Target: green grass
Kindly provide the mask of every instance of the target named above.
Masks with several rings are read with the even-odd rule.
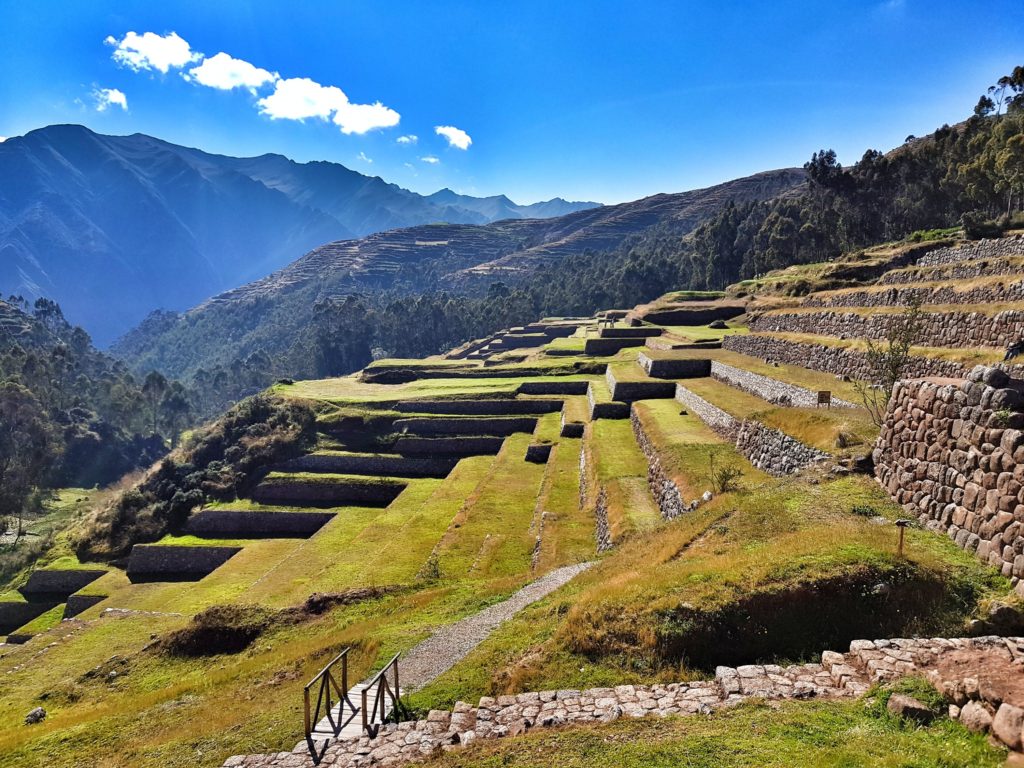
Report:
[[[64,610],[64,605],[63,603],[52,608],[16,630],[16,634],[34,635],[50,629],[60,623],[62,619]]]
[[[466,748],[449,751],[423,764],[432,768],[541,768],[557,765],[563,768],[667,768],[674,765],[689,768],[842,768],[951,768],[958,766],[997,768],[1005,759],[1006,751],[988,744],[983,735],[972,734],[957,723],[942,718],[928,727],[914,728],[868,712],[860,701],[768,703],[753,702],[706,717],[697,716],[662,719],[621,720],[609,725],[580,726],[558,730],[539,730],[518,738],[477,743]]]
[[[613,541],[618,541],[629,533],[648,529],[660,520],[660,513],[648,489],[647,478],[648,465],[646,459],[636,443],[629,420],[602,420],[591,423],[590,432],[590,449],[595,462],[595,469],[598,482],[607,492],[609,523]]]

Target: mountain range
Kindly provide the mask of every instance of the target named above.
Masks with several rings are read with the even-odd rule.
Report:
[[[770,199],[798,188],[807,180],[805,170],[792,168],[761,173],[700,190],[651,196],[637,201],[580,211],[549,219],[505,220],[485,225],[433,224],[385,231],[359,239],[340,240],[321,245],[288,266],[268,276],[216,296],[185,313],[155,313],[111,348],[138,370],[155,368],[175,376],[186,376],[200,367],[229,364],[258,351],[277,357],[302,340],[319,301],[351,294],[387,291],[406,293],[439,290],[470,294],[484,292],[493,281],[514,282],[545,265],[568,256],[613,250],[630,236],[658,226],[668,226],[679,235],[687,234],[728,204]]]
[[[274,153],[251,158],[226,157],[176,145],[145,135],[105,136],[78,125],[53,125],[0,143],[0,292],[33,298],[43,296],[60,302],[69,320],[86,328],[101,347],[123,334],[154,310],[184,311],[212,296],[271,274],[316,246],[343,238],[358,238],[384,230],[438,222],[480,225],[499,220],[557,216],[597,207],[597,203],[556,200],[519,206],[504,196],[477,198],[443,190],[427,197],[330,162],[299,163]]]

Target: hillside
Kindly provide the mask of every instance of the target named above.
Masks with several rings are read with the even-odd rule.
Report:
[[[1024,333],[1023,236],[971,242],[952,233],[942,241],[892,244],[735,286],[726,294],[674,292],[640,306],[584,318],[543,318],[427,359],[381,359],[354,376],[280,383],[201,430],[131,489],[67,533],[0,598],[0,629],[11,634],[0,650],[0,750],[19,765],[313,766],[304,731],[303,689],[308,681],[317,764],[337,768],[365,765],[645,765],[684,758],[699,766],[841,764],[997,767],[1018,742],[1024,658],[1019,471],[1024,435],[1024,365],[1000,365],[1002,340]],[[878,425],[862,400],[858,382],[876,383],[862,339],[877,337],[906,314],[894,308],[917,297],[922,318],[904,375],[936,377],[902,382]],[[334,726],[315,705],[325,664],[346,694]],[[363,728],[363,692],[401,723],[381,725],[376,707]],[[793,274],[817,281],[805,297],[784,295]],[[397,663],[402,699],[395,702],[374,672],[392,680]],[[47,710],[41,725],[21,724],[36,705]]]
[[[555,215],[597,205],[554,200],[532,206],[441,193],[428,198],[329,162],[296,163],[277,154],[241,159],[214,155],[143,135],[103,136],[77,125],[54,125],[0,143],[0,285],[5,293],[48,298],[61,304],[73,322],[83,326],[104,346],[156,310],[184,310],[215,294],[269,274],[316,245],[344,237],[357,237],[381,230],[439,221],[480,224],[500,218]]]
[[[164,317],[130,333],[114,349],[135,367],[153,367],[178,374],[262,350],[279,357],[303,335],[308,336],[316,303],[358,292],[374,293],[393,291],[406,294],[442,289],[459,293],[482,293],[494,281],[514,282],[569,256],[612,249],[633,235],[661,225],[683,235],[718,212],[725,204],[770,199],[799,186],[806,179],[803,170],[789,169],[758,174],[705,189],[657,195],[633,202],[582,211],[546,220],[508,220],[484,226],[433,225],[383,232],[358,240],[343,240],[320,246],[287,267],[267,277],[215,297],[175,319]]]

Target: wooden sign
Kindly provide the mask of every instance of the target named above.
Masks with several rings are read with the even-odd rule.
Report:
[[[817,407],[824,405],[830,408],[831,404],[832,394],[830,391],[817,391]]]

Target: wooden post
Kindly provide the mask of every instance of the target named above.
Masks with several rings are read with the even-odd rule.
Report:
[[[897,553],[897,557],[903,557],[904,553],[904,540],[905,530],[913,521],[906,519],[899,519],[895,522],[899,530],[899,535]]]
[[[307,686],[304,690],[304,703],[305,707],[304,716],[305,733],[307,740],[311,735],[310,712],[310,705],[309,690]]]

